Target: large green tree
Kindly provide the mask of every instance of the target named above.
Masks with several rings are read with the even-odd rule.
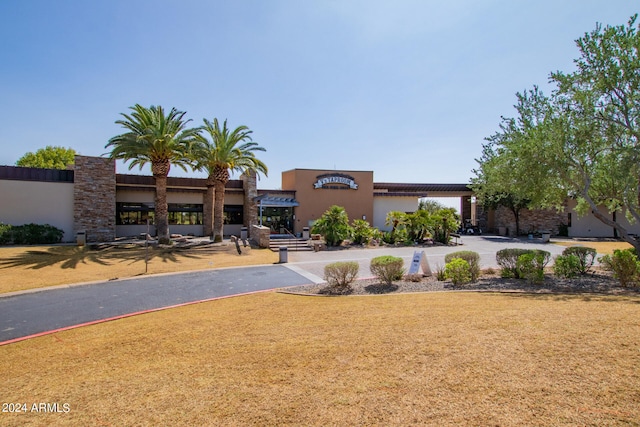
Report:
[[[266,177],[268,171],[267,166],[256,157],[255,151],[267,151],[251,139],[252,132],[247,126],[241,125],[232,130],[228,128],[226,119],[221,127],[218,120],[214,118],[213,122],[204,119],[203,132],[198,135],[198,144],[193,154],[195,162],[195,169],[208,171],[207,190],[204,203],[204,233],[213,237],[214,241],[221,241],[223,237],[223,212],[225,187],[230,178],[230,171],[263,173]]]
[[[636,23],[637,16],[632,16],[627,25],[602,27],[599,23],[594,30],[576,41],[581,56],[575,60],[576,70],[570,73],[557,72],[551,73],[550,80],[556,87],[549,98],[535,90],[518,95],[517,118],[504,120],[514,124],[515,134],[502,127],[490,148],[490,156],[481,160],[481,170],[491,170],[491,160],[503,165],[511,161],[515,168],[513,175],[519,179],[512,189],[512,193],[529,198],[531,207],[561,207],[569,196],[577,200],[579,212],[592,214],[603,223],[615,229],[620,237],[640,250],[640,244],[620,221],[614,220],[613,212],[624,213],[631,222],[640,221],[640,29]],[[492,186],[491,175],[477,174],[475,185]]]
[[[535,87],[534,89],[517,95],[517,103],[515,107],[518,114],[516,118],[503,118],[498,132],[486,139],[487,143],[483,145],[482,158],[476,159],[480,166],[473,171],[476,175],[471,181],[471,186],[480,204],[487,208],[505,207],[512,212],[516,226],[515,235],[520,234],[520,217],[522,210],[533,207],[547,206],[551,195],[556,195],[550,190],[558,187],[557,177],[548,169],[536,166],[544,164],[538,138],[551,107],[548,99]]]
[[[147,108],[136,103],[130,114],[121,114],[123,119],[115,121],[128,131],[111,138],[105,148],[111,148],[110,157],[130,162],[129,169],[137,165],[141,168],[149,162],[155,181],[155,223],[159,242],[165,244],[170,243],[170,237],[168,223],[168,209],[166,193],[167,189],[167,179],[172,163],[186,171],[186,167],[191,165],[192,160],[191,153],[199,128],[187,128],[188,120],[184,120],[185,113],[172,108],[167,114],[161,106],[151,106]]]
[[[75,150],[71,148],[67,148],[59,146],[47,146],[34,152],[28,152],[21,157],[16,163],[16,166],[41,168],[58,169],[63,170],[74,164],[74,158],[76,154]]]

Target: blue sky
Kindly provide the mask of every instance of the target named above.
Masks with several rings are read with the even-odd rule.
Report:
[[[376,182],[465,183],[470,179],[485,138],[497,130],[501,116],[512,116],[515,93],[539,85],[545,89],[550,71],[571,71],[578,53],[574,40],[595,28],[596,23],[622,25],[639,9],[637,0],[438,1],[318,0],[152,0],[0,0],[0,164],[12,165],[25,153],[51,144],[71,147],[83,155],[102,155],[109,138],[124,131],[114,123],[132,104],[159,105],[184,111],[199,126],[204,118],[225,120],[233,127],[243,124],[253,130],[254,140],[268,150],[259,157],[269,166],[269,177],[260,179],[259,189],[279,189],[281,171],[297,168],[373,170]],[[203,176],[173,168],[172,176]],[[118,164],[118,173],[128,173],[127,165]]]

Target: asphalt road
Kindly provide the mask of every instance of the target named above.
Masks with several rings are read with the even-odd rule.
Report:
[[[438,246],[335,250],[316,252],[288,252],[288,264],[233,268],[152,276],[29,292],[11,296],[0,296],[0,344],[17,339],[86,323],[172,306],[216,298],[272,289],[321,282],[325,265],[337,261],[355,260],[360,264],[359,277],[371,277],[369,266],[371,258],[382,255],[393,255],[405,259],[405,266],[409,265],[415,250],[424,251],[432,270],[444,266],[444,257],[448,253],[460,250],[473,250],[480,254],[482,268],[497,266],[494,253],[506,247],[536,248],[547,250],[554,256],[562,252],[563,247],[551,244],[544,244],[538,240],[528,241],[495,236],[464,236],[462,246]]]
[[[312,283],[313,279],[295,271],[282,265],[234,268],[118,280],[104,283],[67,287],[5,297],[0,297],[0,343],[11,340],[62,328],[149,310],[203,300],[271,289]]]

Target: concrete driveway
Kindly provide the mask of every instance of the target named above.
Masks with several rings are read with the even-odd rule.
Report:
[[[329,250],[317,252],[298,252],[292,251],[288,253],[289,266],[293,266],[305,272],[309,278],[315,278],[321,281],[324,274],[324,266],[330,263],[340,261],[355,261],[359,263],[359,278],[372,277],[369,267],[371,259],[378,256],[389,255],[404,258],[407,268],[415,251],[424,251],[432,271],[444,266],[445,255],[454,251],[468,250],[478,252],[480,257],[481,268],[498,267],[496,260],[496,252],[502,249],[511,248],[541,249],[550,252],[553,258],[562,253],[565,247],[549,243],[542,243],[540,239],[530,240],[488,235],[484,236],[475,236],[464,236],[459,240],[463,244],[456,246],[390,247],[385,247],[369,249],[347,249]]]

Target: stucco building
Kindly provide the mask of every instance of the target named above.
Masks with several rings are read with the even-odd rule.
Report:
[[[344,206],[350,219],[364,219],[377,229],[388,230],[384,222],[389,211],[413,212],[417,210],[421,197],[451,197],[459,199],[461,218],[479,224],[485,231],[515,233],[515,223],[512,213],[505,209],[487,212],[475,206],[473,194],[466,184],[376,183],[373,171],[342,171],[319,169],[292,169],[282,173],[282,188],[277,190],[258,189],[255,175],[244,175],[228,182],[225,189],[224,235],[240,235],[242,228],[257,225],[268,227],[273,234],[291,234],[300,235],[332,205]],[[85,231],[87,241],[109,241],[118,237],[137,236],[148,231],[154,236],[154,180],[152,176],[117,174],[114,160],[100,157],[77,156],[72,170],[58,170],[0,166],[0,222],[15,225],[30,223],[50,224],[64,230],[63,241],[72,242],[79,231]],[[203,236],[203,201],[206,190],[206,179],[168,177],[167,188],[170,233]],[[573,237],[615,237],[614,231],[591,216],[580,217],[573,211],[574,205],[570,200],[565,211],[524,211],[521,217],[521,231],[549,229],[554,234],[565,232]],[[632,232],[640,234],[640,226],[627,224]],[[627,221],[622,214],[611,214],[616,221]]]

